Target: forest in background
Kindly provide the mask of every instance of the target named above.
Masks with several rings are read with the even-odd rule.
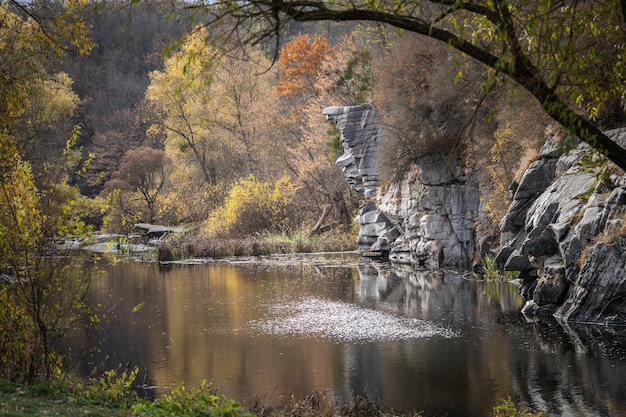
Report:
[[[389,134],[383,147],[380,165],[386,181],[399,181],[417,157],[432,152],[453,152],[493,188],[488,191],[488,207],[495,222],[506,208],[506,188],[535,156],[550,122],[528,94],[520,90],[512,94],[504,78],[485,98],[482,89],[489,76],[484,69],[454,51],[431,40],[374,23],[294,23],[284,29],[283,43],[277,46],[269,42],[254,46],[238,44],[217,45],[219,28],[202,26],[202,14],[167,2],[79,4],[74,11],[83,20],[91,51],[87,54],[70,45],[61,57],[46,57],[36,83],[29,89],[26,109],[5,125],[32,167],[38,185],[53,178],[49,168],[66,166],[71,153],[71,167],[55,174],[56,182],[65,181],[81,195],[88,223],[107,232],[128,232],[135,222],[191,225],[207,236],[228,237],[312,229],[322,215],[329,225],[349,229],[360,198],[350,190],[334,161],[342,152],[336,129],[325,123],[321,111],[324,107],[374,102],[382,114],[382,122]],[[4,49],[3,54],[23,55],[25,51]],[[5,17],[22,18],[5,8]]]

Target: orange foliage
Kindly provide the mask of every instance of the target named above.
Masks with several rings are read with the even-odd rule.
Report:
[[[300,34],[282,48],[277,64],[278,68],[279,82],[275,87],[276,93],[281,96],[290,96],[299,95],[307,92],[311,92],[316,95],[315,78],[321,70],[322,66],[325,61],[334,57],[335,53],[335,48],[330,47],[326,38],[316,35],[312,41],[308,34]]]

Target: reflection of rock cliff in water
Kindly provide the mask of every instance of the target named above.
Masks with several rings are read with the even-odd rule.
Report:
[[[426,156],[416,160],[416,172],[407,172],[403,181],[397,184],[391,184],[385,192],[380,191],[379,171],[377,162],[382,133],[376,119],[377,114],[370,104],[350,107],[331,107],[323,110],[329,121],[334,121],[341,132],[341,139],[345,152],[336,163],[343,167],[346,179],[355,190],[363,193],[367,200],[356,219],[361,226],[358,241],[360,252],[365,255],[388,255],[392,262],[433,266],[470,266],[474,252],[474,225],[478,218],[479,196],[477,185],[460,172],[455,158],[438,155]]]
[[[512,384],[512,401],[527,408],[547,411],[550,415],[601,416],[624,415],[622,398],[626,398],[626,386],[623,382],[623,366],[615,366],[626,359],[626,327],[577,325],[551,319],[529,324],[516,312],[522,306],[513,284],[476,280],[451,271],[430,271],[422,269],[393,266],[387,263],[373,263],[359,265],[359,302],[375,308],[413,317],[419,317],[436,322],[444,321],[454,328],[461,328],[461,335],[470,331],[481,334],[478,338],[484,346],[486,354],[469,357],[462,365],[468,367],[466,374],[470,375],[476,370],[472,366],[491,368]],[[489,301],[494,304],[490,309],[482,306],[491,291],[496,295]],[[506,372],[496,368],[493,363],[506,362]],[[485,324],[494,321],[499,324],[493,327]],[[473,329],[466,329],[469,323]]]

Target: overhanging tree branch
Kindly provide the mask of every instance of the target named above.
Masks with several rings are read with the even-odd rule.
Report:
[[[265,25],[257,26],[253,35],[266,40],[270,36],[280,37],[279,28],[290,19],[297,21],[369,21],[383,23],[442,41],[499,73],[505,74],[531,93],[540,103],[546,113],[621,168],[626,171],[626,150],[607,137],[596,125],[577,112],[557,94],[555,88],[551,88],[520,43],[520,36],[508,2],[493,1],[493,9],[477,2],[460,2],[452,0],[429,0],[430,4],[447,7],[435,20],[429,20],[417,10],[417,2],[403,2],[403,6],[412,6],[411,11],[402,14],[397,7],[386,10],[384,4],[369,7],[368,3],[342,2],[325,2],[301,0],[252,0],[245,3],[236,3],[227,0],[210,5],[216,17],[232,16],[238,25],[253,21],[258,25],[263,18],[267,20]],[[442,25],[438,25],[439,20],[459,11],[487,19],[502,36],[503,40],[497,45],[482,46]],[[620,0],[621,11],[626,15],[626,1]]]

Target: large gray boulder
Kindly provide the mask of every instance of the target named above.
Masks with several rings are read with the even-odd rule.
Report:
[[[358,192],[363,194],[366,202],[361,208],[355,220],[360,226],[359,235],[357,241],[360,253],[365,256],[380,257],[388,257],[391,243],[399,236],[400,232],[395,223],[376,207],[375,200],[378,191],[380,174],[377,163],[380,140],[380,131],[377,121],[377,114],[370,104],[365,104],[359,106],[337,107],[324,108],[323,113],[329,121],[335,122],[341,133],[341,142],[345,153],[337,159],[336,164],[342,168],[345,177],[351,188]]]
[[[521,271],[522,282],[521,293],[527,301],[522,312],[530,319],[543,315],[554,315],[566,321],[597,323],[626,323],[626,256],[624,249],[623,215],[626,210],[626,178],[608,174],[606,162],[585,144],[581,144],[567,151],[572,142],[558,146],[551,138],[541,151],[539,159],[526,171],[515,193],[509,210],[500,223],[502,233],[500,250],[496,258],[497,265],[504,270]],[[623,146],[626,142],[626,130],[609,131],[610,136]]]
[[[336,160],[337,165],[342,167],[347,181],[354,190],[361,192],[368,198],[376,196],[380,174],[377,164],[378,147],[380,142],[379,129],[377,122],[377,114],[370,104],[364,104],[359,106],[337,107],[324,108],[323,113],[329,121],[334,121],[341,132],[341,139],[344,150],[344,154]]]
[[[626,236],[621,235],[608,242],[601,242],[592,246],[589,250],[577,281],[570,286],[569,291],[563,302],[556,310],[554,316],[569,321],[587,323],[626,325]]]

